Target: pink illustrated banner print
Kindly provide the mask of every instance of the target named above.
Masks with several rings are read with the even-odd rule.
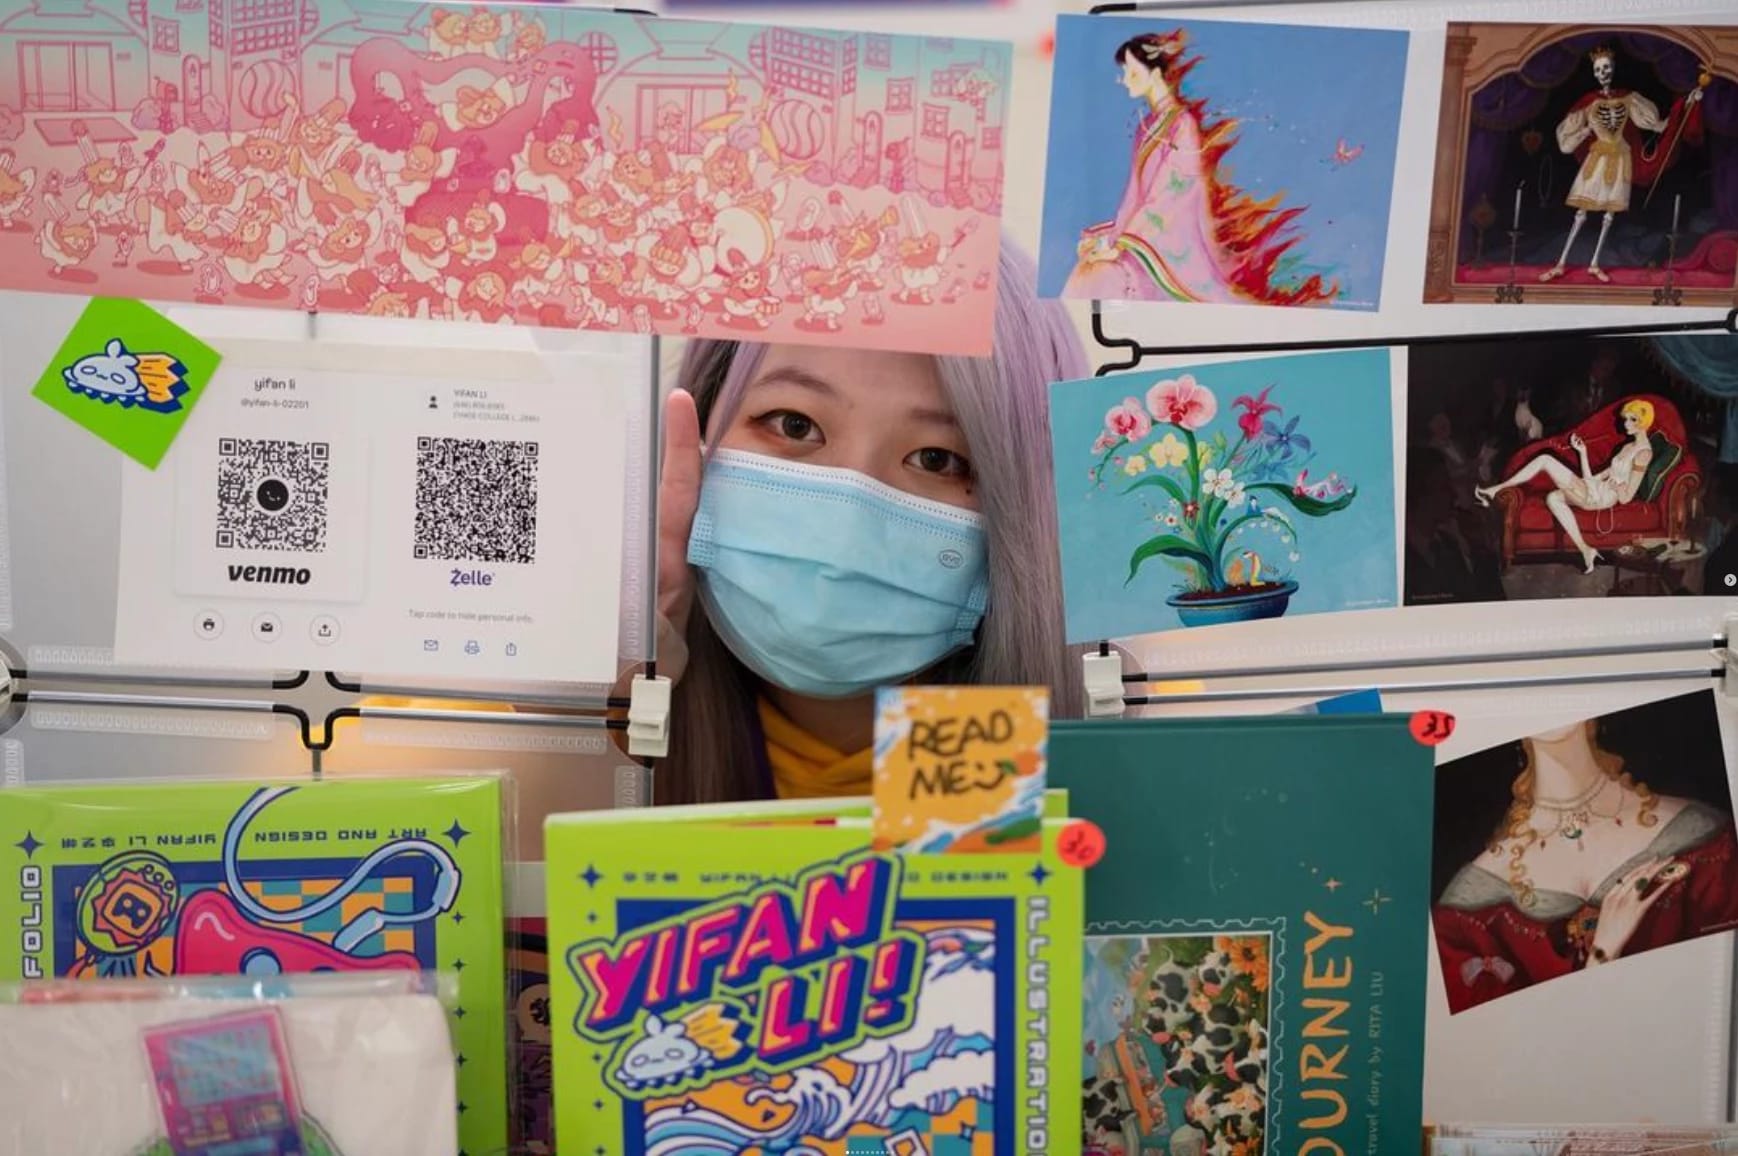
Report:
[[[676,20],[560,6],[430,6],[371,0],[12,0],[0,37],[0,288],[198,302],[981,355],[991,348],[1011,47],[1001,43]]]

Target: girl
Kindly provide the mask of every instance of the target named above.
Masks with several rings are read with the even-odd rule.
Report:
[[[1049,686],[1056,716],[1079,713],[1079,656],[1064,645],[1046,397],[1048,383],[1087,376],[1085,353],[1062,305],[1036,299],[1035,269],[1004,240],[1001,249],[994,349],[990,358],[937,357],[833,348],[691,341],[667,407],[659,541],[660,671],[674,680],[671,756],[658,767],[655,796],[659,804],[869,793],[874,689],[903,682]]]
[[[1257,199],[1230,183],[1224,160],[1235,144],[1237,123],[1230,119],[1209,120],[1205,102],[1185,96],[1180,85],[1196,63],[1185,55],[1186,35],[1180,29],[1167,34],[1141,34],[1119,45],[1114,55],[1120,86],[1147,109],[1136,131],[1126,188],[1114,218],[1083,230],[1077,264],[1063,295],[1070,298],[1304,305],[1332,301],[1339,289],[1314,273],[1297,280],[1283,273],[1284,259],[1301,237],[1293,222],[1302,209],[1282,207],[1277,197]]]
[[[1569,446],[1577,456],[1579,469],[1573,469],[1543,450],[1508,478],[1491,487],[1474,487],[1474,497],[1481,506],[1488,506],[1493,497],[1505,490],[1521,486],[1543,474],[1553,487],[1545,499],[1547,508],[1583,558],[1584,573],[1591,574],[1602,554],[1586,542],[1576,514],[1578,510],[1593,512],[1609,510],[1634,500],[1655,454],[1649,435],[1656,415],[1651,401],[1634,397],[1619,408],[1618,421],[1626,439],[1603,470],[1592,470],[1585,443],[1578,433],[1570,435]]]

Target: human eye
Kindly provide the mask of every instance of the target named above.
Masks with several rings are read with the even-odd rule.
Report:
[[[819,443],[824,440],[816,422],[805,414],[789,409],[775,409],[756,417],[753,424],[777,438],[790,441]]]
[[[916,451],[908,457],[907,463],[921,472],[938,476],[968,481],[973,477],[972,466],[966,458],[954,451],[939,447],[926,447]]]

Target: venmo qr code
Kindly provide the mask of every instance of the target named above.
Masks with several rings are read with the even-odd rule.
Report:
[[[222,438],[218,442],[216,546],[225,549],[319,552],[326,548],[330,453],[328,443],[262,439]]]
[[[431,560],[529,564],[535,562],[537,519],[538,443],[484,439],[418,437],[417,442],[413,557]]]

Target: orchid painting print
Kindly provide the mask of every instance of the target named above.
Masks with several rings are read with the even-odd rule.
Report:
[[[1173,629],[1396,604],[1397,578],[1389,352],[1358,350],[1198,365],[1053,384],[1050,404],[1068,639],[1081,642]]]

